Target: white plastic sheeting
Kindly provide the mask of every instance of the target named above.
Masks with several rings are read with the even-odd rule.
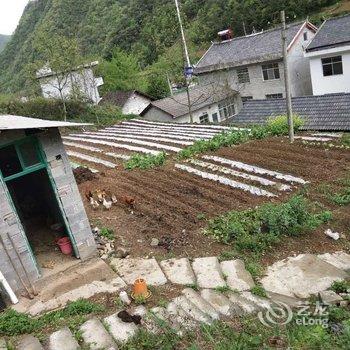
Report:
[[[68,150],[67,152],[68,156],[74,157],[77,158],[90,162],[103,165],[110,168],[115,168],[117,165],[108,161],[91,156],[87,155],[77,152]]]
[[[0,270],[0,283],[3,287],[6,292],[9,296],[11,301],[13,304],[17,304],[19,302],[18,299],[13,291],[11,287],[4,276]]]
[[[202,157],[203,159],[210,160],[223,164],[229,165],[233,168],[237,168],[246,171],[263,175],[268,175],[276,178],[282,180],[293,183],[305,184],[309,183],[301,178],[266,169],[252,165],[246,164],[241,162],[235,161],[220,157],[216,156],[207,156],[207,155]]]
[[[244,191],[249,192],[254,195],[272,197],[276,197],[276,195],[268,191],[259,188],[254,186],[235,181],[225,177],[210,173],[198,170],[198,169],[186,165],[180,164],[175,164],[175,168],[192,174],[200,177],[206,179],[226,185],[235,188],[240,189]]]

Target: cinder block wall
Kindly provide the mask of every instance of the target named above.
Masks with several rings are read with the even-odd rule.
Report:
[[[66,217],[69,226],[74,237],[79,258],[83,260],[96,255],[96,248],[93,236],[87,216],[64,147],[61,140],[60,134],[58,129],[50,129],[37,135],[38,139],[41,144],[48,163],[48,170],[57,188],[63,213]],[[12,287],[15,291],[23,289],[14,266],[15,266],[25,281],[24,272],[9,240],[8,235],[12,237],[17,250],[21,256],[31,280],[34,281],[39,278],[39,272],[34,259],[29,249],[24,231],[8,193],[6,185],[0,176],[0,234],[10,254],[11,260],[7,257],[5,249],[0,243],[0,269]],[[1,133],[0,146],[25,137],[25,133],[22,129],[21,131],[10,131]]]

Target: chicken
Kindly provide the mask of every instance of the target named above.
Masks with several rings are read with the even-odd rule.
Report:
[[[114,195],[112,195],[111,198],[112,203],[115,204],[118,202],[117,197]]]
[[[106,191],[104,190],[96,190],[96,195],[98,199],[99,202],[102,203],[104,198],[106,197]]]
[[[95,200],[94,199],[93,197],[90,197],[90,203],[93,208],[93,209],[97,209],[98,208],[100,204]]]
[[[134,207],[135,202],[135,198],[126,195],[122,197],[122,201],[131,207]]]
[[[86,198],[90,201],[91,198],[93,198],[93,195],[91,191],[89,191],[85,193]]]
[[[103,201],[102,203],[104,207],[106,210],[110,210],[112,206],[113,202],[111,201],[107,201],[105,197],[103,197]]]

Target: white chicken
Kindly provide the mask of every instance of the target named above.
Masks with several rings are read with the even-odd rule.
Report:
[[[99,203],[95,200],[94,199],[93,197],[90,197],[90,203],[93,208],[93,209],[97,209],[99,207]]]
[[[106,210],[110,210],[112,206],[113,202],[111,201],[107,201],[105,197],[103,197],[103,201],[102,204]]]
[[[117,197],[114,195],[112,195],[111,198],[112,203],[115,204],[118,202]]]

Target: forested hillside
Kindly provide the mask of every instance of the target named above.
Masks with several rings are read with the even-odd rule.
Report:
[[[27,6],[19,24],[10,42],[0,56],[0,87],[3,93],[23,90],[27,76],[26,65],[36,60],[35,42],[42,33],[63,35],[69,37],[76,37],[82,54],[87,58],[103,58],[109,60],[116,48],[122,50],[129,54],[129,58],[136,62],[139,70],[144,72],[145,76],[154,69],[175,69],[181,64],[181,51],[179,43],[179,33],[175,9],[174,0],[31,0]],[[317,13],[322,7],[335,3],[335,0],[180,0],[193,60],[195,61],[207,47],[211,40],[215,40],[217,31],[229,27],[233,29],[234,35],[243,35],[243,22],[247,32],[258,30],[275,25],[279,20],[279,10],[285,9],[289,21],[305,18],[309,14]]]
[[[10,37],[11,36],[7,35],[0,34],[0,53],[3,50],[6,44],[10,39]]]

